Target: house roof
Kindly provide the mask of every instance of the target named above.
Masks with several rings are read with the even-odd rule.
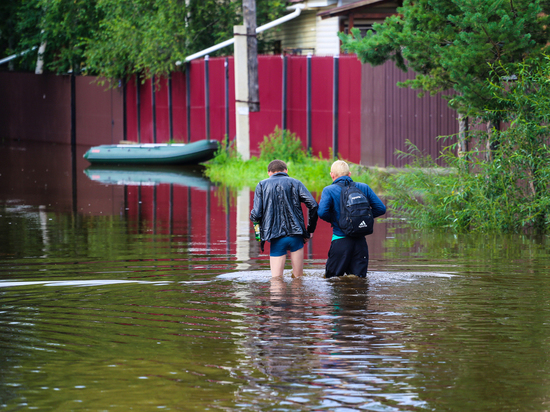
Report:
[[[355,2],[345,5],[328,10],[319,12],[317,15],[324,19],[327,18],[339,16],[343,15],[347,15],[351,12],[353,12],[362,7],[369,6],[386,2],[390,2],[394,3],[394,1],[384,0],[360,0]]]

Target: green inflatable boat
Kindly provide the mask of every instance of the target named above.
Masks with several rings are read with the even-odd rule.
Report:
[[[215,140],[202,140],[190,143],[132,144],[104,145],[92,147],[84,154],[84,158],[93,164],[129,164],[170,165],[197,164],[209,160],[213,157],[219,146],[219,142]]]

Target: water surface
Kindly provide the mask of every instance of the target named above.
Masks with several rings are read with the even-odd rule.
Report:
[[[34,144],[3,143],[0,178],[0,408],[9,411],[140,411],[163,410],[186,411],[544,411],[549,409],[550,343],[548,238],[496,235],[460,235],[413,230],[399,220],[388,219],[377,222],[374,235],[368,237],[371,259],[369,278],[323,279],[323,267],[330,242],[330,227],[322,221],[306,251],[306,273],[302,279],[292,279],[289,269],[282,280],[270,279],[268,255],[260,253],[248,220],[253,188],[233,192],[216,186],[203,177],[199,168],[158,169],[141,171],[92,168],[80,157],[86,149]]]

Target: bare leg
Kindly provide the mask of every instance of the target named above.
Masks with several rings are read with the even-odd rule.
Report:
[[[303,274],[303,268],[304,258],[303,260],[304,252],[304,248],[302,248],[294,252],[291,252],[291,257],[292,271],[293,277],[301,277]]]
[[[284,256],[278,256],[276,257],[270,256],[270,265],[272,277],[278,277],[278,276],[282,277],[283,275],[284,268],[286,259],[286,255],[282,255]]]

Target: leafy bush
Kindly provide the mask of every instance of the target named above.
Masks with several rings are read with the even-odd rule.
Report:
[[[493,146],[487,150],[486,137],[478,140],[472,150],[459,157],[454,154],[455,146],[449,146],[443,157],[447,164],[453,167],[451,175],[438,173],[434,163],[421,158],[412,146],[410,154],[415,160],[407,173],[395,175],[388,178],[389,205],[416,225],[449,227],[455,230],[516,232],[527,231],[542,233],[550,233],[550,149],[549,145],[550,99],[550,62],[547,56],[536,57],[519,64],[499,67],[502,82],[490,84],[494,99],[486,113],[490,115],[496,112],[510,124],[506,131],[493,130]]]
[[[276,127],[273,133],[264,137],[264,141],[259,144],[260,152],[260,160],[269,161],[276,159],[282,160],[288,163],[303,163],[307,157],[306,153],[303,148],[302,143],[295,133],[293,133],[287,130],[282,130]]]
[[[227,140],[225,138],[220,144],[213,157],[207,164],[214,165],[221,165],[236,161],[241,161],[241,156],[238,152],[235,146],[234,141],[227,144]]]
[[[449,219],[449,211],[444,206],[443,200],[451,193],[458,179],[454,169],[445,169],[438,166],[433,159],[423,156],[420,150],[408,141],[409,152],[400,155],[412,158],[412,164],[405,166],[405,170],[387,175],[383,185],[388,198],[388,205],[396,215],[406,218],[414,225],[420,227],[431,227],[450,226]]]

